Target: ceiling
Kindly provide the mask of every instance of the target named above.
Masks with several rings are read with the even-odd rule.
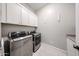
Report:
[[[27,3],[31,9],[32,8],[35,12],[36,11],[45,6],[46,5],[48,4],[46,3]]]

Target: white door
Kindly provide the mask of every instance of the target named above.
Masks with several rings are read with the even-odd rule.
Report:
[[[7,22],[10,23],[15,24],[19,24],[20,22],[20,18],[21,8],[18,4],[14,3],[8,3],[7,6]]]
[[[28,11],[29,10],[24,10],[22,7],[22,18],[21,22],[22,20],[22,25],[28,25],[29,23]]]

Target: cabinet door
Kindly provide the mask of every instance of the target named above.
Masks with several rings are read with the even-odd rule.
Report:
[[[22,7],[22,25],[28,25],[29,23],[28,11],[29,10],[24,10]]]
[[[30,26],[37,26],[37,18],[35,14],[30,11],[29,14],[29,22]]]
[[[76,56],[76,54],[77,50],[73,47],[73,44],[75,44],[71,39],[67,39],[67,50],[68,56]]]
[[[20,22],[20,18],[21,8],[18,4],[14,3],[8,3],[7,6],[7,22],[10,23],[15,24],[19,24]]]
[[[0,21],[2,22],[6,22],[6,3],[0,3]]]
[[[34,26],[34,17],[33,13],[29,11],[29,24],[30,26]]]

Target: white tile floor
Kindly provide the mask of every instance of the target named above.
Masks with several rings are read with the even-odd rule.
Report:
[[[41,43],[41,46],[38,51],[33,54],[33,56],[66,56],[66,52],[53,46],[45,43]]]

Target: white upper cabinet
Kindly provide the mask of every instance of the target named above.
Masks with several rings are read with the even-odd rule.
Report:
[[[37,15],[35,15],[32,11],[27,8],[26,8],[20,4],[14,3],[0,3],[0,21],[4,23],[16,24],[23,25],[33,26],[37,27],[38,25],[38,20]]]
[[[6,3],[0,3],[0,21],[2,22],[6,22]]]
[[[37,23],[37,17],[34,13],[30,12],[29,13],[29,25],[32,26],[36,26],[36,28],[38,24]]]
[[[33,12],[26,8],[24,10],[22,7],[22,24],[25,25],[33,26],[37,27],[37,17]]]
[[[29,25],[29,16],[28,18],[29,14],[28,16],[28,10],[26,9],[25,11],[22,7],[22,25]]]
[[[18,24],[20,24],[21,17],[20,19],[21,13],[21,8],[18,4],[14,3],[8,3],[7,6],[7,23]]]

